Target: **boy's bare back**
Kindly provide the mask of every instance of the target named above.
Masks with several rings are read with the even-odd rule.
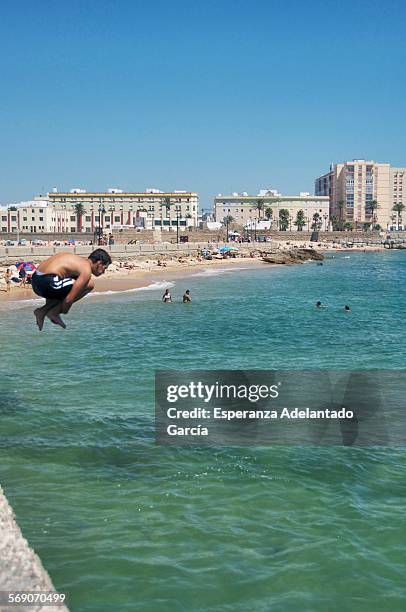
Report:
[[[77,278],[82,273],[89,273],[91,276],[91,263],[89,259],[70,253],[59,253],[52,256],[38,266],[38,270],[44,274],[54,274],[64,278],[69,277]]]

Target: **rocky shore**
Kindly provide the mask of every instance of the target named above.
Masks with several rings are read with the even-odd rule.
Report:
[[[298,248],[300,249],[279,250],[273,253],[268,253],[261,257],[263,262],[271,264],[295,264],[302,263],[307,260],[320,261],[324,260],[324,255],[311,248]]]

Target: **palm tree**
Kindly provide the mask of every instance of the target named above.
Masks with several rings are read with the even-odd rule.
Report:
[[[367,212],[370,213],[371,217],[371,228],[375,230],[376,221],[376,217],[375,212],[380,206],[376,200],[372,200],[366,207]]]
[[[171,227],[171,207],[173,206],[173,202],[172,202],[170,197],[169,196],[165,196],[161,202],[160,206],[166,208],[166,215],[167,219],[169,216],[169,224]]]
[[[226,227],[226,242],[228,242],[229,238],[229,223],[230,225],[233,221],[234,223],[234,218],[230,215],[228,215],[223,218],[223,225],[227,226]]]
[[[289,226],[290,218],[289,211],[286,209],[281,209],[279,212],[279,227],[280,231],[285,231],[287,230]]]
[[[264,207],[264,203],[262,199],[258,199],[256,202],[256,207],[258,211],[258,216],[259,220],[261,216],[261,211],[262,211]]]
[[[340,225],[338,219],[336,215],[332,215],[330,218],[331,223],[332,225],[333,231],[337,231],[340,229]]]
[[[272,219],[273,215],[273,211],[271,207],[267,207],[265,210],[265,216],[268,221]]]
[[[302,231],[306,223],[304,212],[303,210],[299,210],[297,213],[296,220],[294,221],[294,225],[296,225],[298,231]]]
[[[322,225],[322,220],[319,213],[317,211],[313,216],[313,221],[311,227],[313,230],[318,231],[319,231]]]
[[[352,231],[353,229],[353,223],[351,222],[346,222],[344,225],[344,229],[348,231]]]
[[[405,208],[404,204],[399,202],[399,203],[393,205],[393,206],[392,210],[397,213],[397,221],[398,219],[397,226],[397,231],[399,231],[402,224],[402,213]]]
[[[343,228],[343,214],[344,204],[345,204],[344,200],[340,200],[338,203],[337,208],[338,206],[339,216],[338,218],[339,222],[339,229],[342,230]]]
[[[173,204],[170,197],[169,196],[165,196],[163,199],[162,203],[161,201],[161,206],[165,206],[165,208],[166,208],[168,212]]]
[[[85,213],[85,209],[82,203],[77,203],[73,206],[76,215],[77,221],[77,229],[78,233],[81,233],[82,229],[82,218]]]

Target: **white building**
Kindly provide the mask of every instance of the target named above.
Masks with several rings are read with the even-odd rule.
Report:
[[[52,221],[52,217],[53,213],[46,200],[32,200],[1,207],[0,212],[0,216],[1,222],[0,227],[1,233],[17,233],[18,231],[22,233],[33,233],[48,232]]]
[[[261,229],[279,230],[284,229],[294,232],[298,229],[311,230],[316,215],[319,228],[325,231],[330,230],[329,213],[329,198],[325,196],[313,196],[306,192],[302,192],[297,196],[284,196],[275,190],[261,190],[258,195],[233,194],[229,195],[218,195],[214,201],[215,217],[217,222],[222,222],[227,217],[232,217],[234,222],[245,227],[251,227],[255,224],[261,223]]]
[[[183,191],[163,192],[152,188],[144,192],[134,192],[128,193],[116,188],[110,188],[105,192],[89,192],[77,187],[67,192],[58,192],[55,188],[45,196],[38,196],[34,200],[2,206],[0,229],[1,233],[19,232],[24,233],[81,233],[92,234],[97,231],[107,233],[114,229],[130,228],[149,229],[160,229],[175,232],[178,224],[181,231],[189,227],[197,227],[198,211],[198,193]]]

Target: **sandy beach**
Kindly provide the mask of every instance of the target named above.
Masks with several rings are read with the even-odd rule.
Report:
[[[271,266],[265,263],[259,258],[239,257],[222,260],[210,260],[196,261],[185,263],[173,262],[164,267],[158,266],[155,262],[141,269],[132,269],[118,268],[107,271],[105,275],[94,279],[95,283],[94,293],[117,292],[135,288],[146,287],[152,283],[184,279],[200,270],[201,272],[212,267],[235,269],[253,267]],[[0,302],[13,302],[17,300],[26,300],[38,298],[29,285],[25,288],[15,285],[8,294],[5,290],[0,291]]]

